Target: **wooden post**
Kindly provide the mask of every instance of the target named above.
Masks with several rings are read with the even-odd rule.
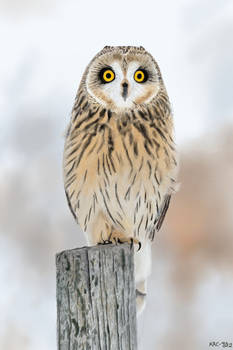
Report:
[[[129,244],[115,245],[110,244],[75,249],[62,252],[56,255],[57,276],[57,330],[58,350],[137,350],[136,313],[133,248],[132,250]]]

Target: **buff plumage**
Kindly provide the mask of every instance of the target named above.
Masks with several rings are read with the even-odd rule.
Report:
[[[85,233],[89,244],[97,244],[109,239],[114,242],[130,240],[141,241],[141,251],[135,253],[137,299],[138,313],[142,310],[145,304],[146,286],[146,281],[150,271],[150,247],[156,230],[160,229],[175,187],[177,166],[175,146],[173,140],[173,119],[168,97],[159,68],[152,56],[141,47],[105,47],[101,52],[97,54],[88,66],[84,74],[75,100],[70,123],[67,130],[64,154],[64,176],[65,190],[69,206],[73,215]],[[105,71],[106,78],[115,80],[105,84],[101,80],[101,71]],[[144,84],[136,81],[143,78],[142,74],[147,75],[147,80]],[[115,76],[108,75],[107,69],[111,70]],[[135,77],[135,71],[140,73]]]

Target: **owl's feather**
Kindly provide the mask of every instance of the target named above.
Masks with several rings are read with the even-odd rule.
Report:
[[[156,222],[156,227],[157,231],[159,231],[162,225],[168,209],[169,207],[171,196],[171,194],[170,194],[165,197],[163,205],[161,210],[160,211],[157,223]]]

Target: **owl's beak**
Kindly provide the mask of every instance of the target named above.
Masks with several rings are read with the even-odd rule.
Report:
[[[128,95],[128,83],[127,82],[123,82],[122,85],[123,90],[122,91],[122,96],[124,100],[126,100]]]

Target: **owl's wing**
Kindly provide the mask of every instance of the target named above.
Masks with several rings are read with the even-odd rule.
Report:
[[[158,219],[155,226],[156,230],[159,231],[161,227],[165,217],[167,211],[169,207],[171,196],[171,194],[167,195],[166,195],[161,209],[159,214]]]
[[[73,216],[76,221],[78,222],[76,215],[72,207],[68,194],[66,190],[65,189],[65,194],[67,199],[68,205]]]
[[[164,200],[156,222],[155,225],[151,231],[149,235],[149,238],[152,242],[154,239],[154,238],[156,231],[159,231],[161,227],[165,217],[167,211],[169,207],[171,196],[171,194],[167,194]]]

